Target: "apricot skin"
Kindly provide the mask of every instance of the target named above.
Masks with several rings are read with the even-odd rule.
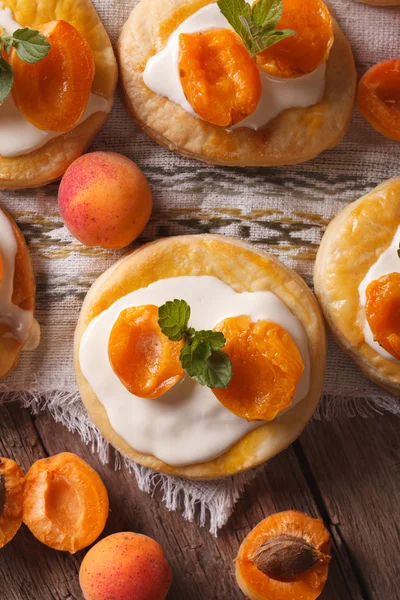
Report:
[[[127,246],[139,236],[149,220],[152,207],[152,196],[149,184],[142,172],[133,161],[119,154],[110,152],[95,152],[81,156],[68,168],[61,182],[58,197],[60,213],[66,226],[74,237],[86,246],[117,249]]]
[[[86,555],[82,563],[79,577],[80,583],[85,600],[160,600],[164,600],[171,585],[172,575],[170,567],[163,554],[161,546],[154,540],[146,536],[130,532],[122,532],[111,535],[97,543]]]

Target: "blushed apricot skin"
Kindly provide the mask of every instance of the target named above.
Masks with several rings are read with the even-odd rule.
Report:
[[[122,532],[111,535],[97,543],[87,554],[82,563],[79,576],[80,583],[85,600],[149,600],[164,600],[170,587],[172,579],[171,569],[163,553],[161,546],[154,540],[146,536],[130,532]]]
[[[360,80],[357,91],[357,104],[360,112],[374,129],[386,137],[400,142],[400,58],[382,62],[375,65],[368,70]]]
[[[73,236],[86,246],[116,249],[125,247],[135,240],[143,230],[149,220],[152,208],[152,194],[147,180],[142,172],[133,161],[119,154],[110,152],[93,152],[80,157],[68,168],[61,182],[58,195],[59,209],[64,222]]]

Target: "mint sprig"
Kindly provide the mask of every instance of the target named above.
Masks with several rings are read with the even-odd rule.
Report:
[[[295,35],[295,31],[287,29],[283,30],[276,29],[283,11],[283,4],[282,0],[257,0],[252,6],[244,0],[217,0],[217,4],[221,12],[236,32],[240,37],[251,54],[255,55],[265,50],[274,44],[290,36]]]
[[[232,364],[227,354],[221,350],[225,345],[226,341],[223,333],[206,330],[197,331],[189,326],[191,310],[185,300],[175,300],[167,302],[158,309],[159,317],[158,322],[162,332],[172,341],[179,341],[183,339],[185,343],[180,353],[180,362],[187,375],[195,380],[201,385],[211,388],[227,388],[232,377]]]
[[[14,47],[20,59],[27,63],[32,64],[40,61],[47,56],[50,50],[51,46],[47,39],[39,31],[27,28],[23,28],[16,30],[11,36],[3,31],[0,35],[0,55],[3,48],[8,54]],[[4,102],[11,92],[14,81],[14,74],[11,66],[1,55],[0,57],[0,103]]]
[[[400,259],[400,245],[399,243],[399,247],[397,251],[398,256]]]

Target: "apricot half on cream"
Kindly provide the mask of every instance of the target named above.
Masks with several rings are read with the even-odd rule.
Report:
[[[108,517],[109,507],[108,494],[100,476],[86,462],[75,454],[65,452],[54,456],[36,461],[26,474],[23,495],[23,521],[38,540],[54,549],[74,553],[93,543],[104,529]]]
[[[328,575],[331,541],[330,536],[321,519],[315,519],[300,512],[291,510],[271,515],[259,523],[248,535],[242,543],[236,561],[236,576],[239,587],[249,600],[315,600],[322,594]]]
[[[303,162],[336,145],[344,135],[350,121],[356,85],[356,72],[350,46],[323,0],[280,0],[247,2],[223,0],[200,3],[195,0],[187,0],[183,9],[180,0],[172,0],[167,4],[159,0],[142,0],[134,9],[123,29],[117,47],[120,60],[122,81],[129,109],[135,121],[154,139],[171,150],[216,164],[247,166],[272,166]]]

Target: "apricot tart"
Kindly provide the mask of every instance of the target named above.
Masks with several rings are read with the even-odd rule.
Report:
[[[194,235],[166,239],[148,244],[120,260],[94,283],[84,302],[75,335],[75,367],[80,393],[89,414],[106,439],[126,456],[154,470],[195,479],[221,478],[255,466],[281,451],[300,434],[316,408],[324,380],[326,351],[324,326],[315,298],[302,279],[266,253],[234,239],[215,235]]]
[[[396,177],[383,183],[368,194],[345,208],[329,225],[321,243],[316,262],[314,277],[316,293],[332,332],[338,342],[362,369],[364,373],[383,388],[398,396],[400,391],[400,177]]]
[[[12,217],[0,207],[0,381],[17,365],[21,351],[25,349],[33,349],[38,345],[40,337],[39,327],[34,318],[35,294],[35,283],[30,254],[22,234]]]
[[[266,10],[263,2],[247,3],[243,0],[141,0],[131,14],[123,29],[117,46],[126,105],[135,122],[158,143],[184,155],[217,164],[245,166],[269,166],[301,163],[336,145],[347,131],[353,108],[356,82],[354,61],[349,43],[322,0],[282,0],[272,0]]]
[[[14,74],[10,93],[6,95],[2,81],[0,112],[0,188],[18,188],[37,187],[60,178],[68,167],[90,144],[111,110],[117,77],[117,67],[110,40],[90,0],[49,1],[27,0],[3,0],[0,9],[0,30],[20,40],[24,39],[28,52],[21,51],[19,42],[9,49],[2,38],[2,70]],[[48,51],[42,52],[44,42]]]

